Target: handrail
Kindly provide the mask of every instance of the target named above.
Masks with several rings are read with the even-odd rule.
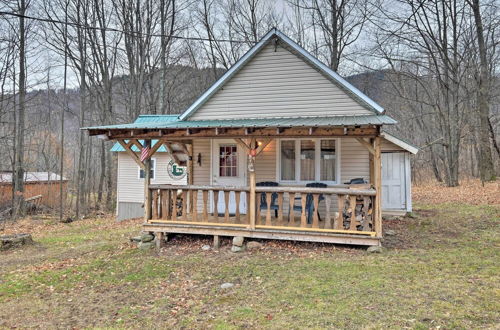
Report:
[[[375,196],[376,192],[375,189],[360,189],[338,188],[323,188],[305,187],[283,186],[276,187],[256,187],[256,192],[260,193],[265,192],[276,192],[316,194],[337,194],[341,195],[368,196]],[[149,189],[169,189],[173,190],[177,189],[182,190],[196,190],[237,191],[242,191],[249,192],[249,186],[215,186],[193,185],[176,185],[160,184],[158,185],[151,185]]]
[[[162,184],[159,184],[155,185],[150,185],[150,189],[163,189],[176,190],[174,189],[181,190],[215,190],[219,191],[220,190],[243,191],[249,191],[249,187],[247,186],[216,186],[194,185],[176,185]]]

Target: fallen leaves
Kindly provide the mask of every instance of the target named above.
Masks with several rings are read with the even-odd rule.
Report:
[[[461,181],[459,187],[447,187],[443,184],[435,182],[414,186],[412,195],[414,201],[429,204],[437,204],[450,202],[461,203],[465,203],[473,205],[500,205],[500,180],[496,180],[495,182],[487,182],[483,185],[479,179],[467,179]]]

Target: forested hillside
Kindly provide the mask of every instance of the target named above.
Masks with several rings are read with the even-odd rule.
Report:
[[[85,126],[131,122],[140,114],[168,114],[181,112],[254,45],[273,27],[277,27],[333,70],[348,78],[352,83],[383,106],[399,123],[394,133],[422,148],[413,164],[415,181],[438,180],[449,186],[458,186],[460,177],[473,176],[485,181],[494,180],[500,169],[499,61],[500,15],[498,2],[493,0],[432,1],[418,2],[408,0],[342,1],[316,0],[206,0],[194,1],[152,0],[136,1],[44,0],[8,0],[0,4],[0,150],[0,170],[15,172],[15,191],[22,192],[22,174],[27,171],[49,171],[61,173],[71,180],[70,211],[80,215],[95,207],[111,210],[115,199],[115,158],[109,151],[112,143],[88,137],[80,128]]]

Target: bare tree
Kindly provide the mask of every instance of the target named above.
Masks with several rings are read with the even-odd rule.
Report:
[[[482,181],[490,181],[496,179],[490,144],[490,123],[489,119],[490,107],[490,83],[491,79],[490,70],[490,65],[488,61],[487,51],[487,47],[480,4],[480,0],[468,0],[467,2],[471,7],[473,12],[476,32],[477,36],[477,44],[480,62],[480,70],[477,80],[477,90],[479,121],[478,133],[479,137],[479,164],[480,176]]]

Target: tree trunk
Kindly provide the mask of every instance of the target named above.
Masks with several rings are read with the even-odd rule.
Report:
[[[25,47],[25,21],[24,17],[26,9],[26,5],[25,0],[20,0],[19,9],[19,32],[20,36],[19,41],[19,96],[17,120],[16,124],[15,145],[16,150],[13,181],[14,189],[14,198],[13,219],[23,215],[24,211],[24,145],[25,123],[25,110],[26,88]]]
[[[475,23],[480,61],[480,72],[477,84],[478,89],[477,98],[478,96],[479,127],[478,131],[479,135],[479,166],[480,176],[482,181],[491,181],[495,180],[495,174],[490,144],[489,133],[489,75],[486,45],[484,38],[484,30],[481,16],[479,0],[472,0],[470,4],[474,13],[474,19]]]

